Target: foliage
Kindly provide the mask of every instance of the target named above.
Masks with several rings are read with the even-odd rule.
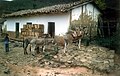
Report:
[[[78,19],[79,20],[76,20],[72,21],[70,26],[69,29],[69,30],[73,30],[77,27],[82,29],[85,28],[84,31],[86,35],[90,34],[91,32],[96,32],[96,24],[97,24],[96,20],[92,18],[92,15],[88,15],[86,11],[82,14],[81,13]],[[92,33],[94,34],[96,33]]]
[[[91,25],[89,24],[94,22],[91,15],[89,15],[85,13],[84,13],[80,15],[78,20],[75,20],[71,22],[71,29],[74,29],[74,27],[87,27],[89,25]]]
[[[106,5],[105,0],[94,0],[97,5],[98,5],[100,9],[105,10],[106,9]]]
[[[118,53],[120,54],[120,23],[119,25],[118,23],[116,32],[112,38],[113,40],[112,45],[111,45],[117,52]]]

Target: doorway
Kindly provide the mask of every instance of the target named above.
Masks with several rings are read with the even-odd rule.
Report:
[[[52,37],[56,36],[55,35],[55,22],[48,22],[48,34]]]
[[[19,23],[16,23],[16,30],[15,34],[16,38],[19,38]]]

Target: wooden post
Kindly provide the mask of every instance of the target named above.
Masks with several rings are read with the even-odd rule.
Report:
[[[91,42],[91,30],[92,32],[91,26],[92,24],[90,22],[89,31],[90,29],[89,33],[90,31],[89,36],[89,42]]]
[[[69,30],[71,30],[71,28],[72,24],[71,26],[72,20],[72,12],[70,10],[70,18],[69,22],[70,20],[69,24],[70,22]]]
[[[109,21],[107,21],[108,29],[108,34],[110,38],[110,30]]]
[[[108,34],[109,40],[108,38],[109,42],[109,46],[107,47],[111,48],[111,38],[110,34],[111,36],[110,28],[109,21],[107,22],[108,26]]]
[[[82,24],[81,25],[83,26],[83,4],[82,6],[82,10],[81,14],[82,18],[81,16],[81,22]]]
[[[1,39],[2,31],[2,25],[0,23],[0,37]]]

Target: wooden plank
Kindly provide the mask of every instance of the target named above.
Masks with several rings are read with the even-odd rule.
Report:
[[[24,37],[30,36],[33,37],[38,37],[43,35],[44,31],[44,25],[42,24],[31,24],[33,25],[29,24],[30,25],[26,24],[28,25],[23,25],[23,28],[21,28],[21,35]]]
[[[15,38],[9,37],[10,39],[10,41],[16,41],[23,42],[23,39],[19,38]]]

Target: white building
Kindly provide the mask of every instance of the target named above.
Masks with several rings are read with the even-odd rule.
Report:
[[[23,28],[23,24],[24,25],[28,23],[37,24],[43,24],[44,26],[44,33],[49,33],[53,32],[55,33],[51,33],[57,35],[61,34],[65,34],[68,30],[69,26],[71,25],[72,21],[80,19],[80,17],[81,13],[85,13],[90,16],[91,16],[93,20],[97,21],[97,18],[100,13],[100,12],[97,7],[93,1],[89,1],[81,2],[79,1],[77,2],[66,4],[62,4],[46,7],[38,9],[26,10],[24,10],[20,11],[5,15],[4,18],[6,19],[7,31],[17,31],[21,32],[21,28]],[[20,29],[17,29],[18,28]]]

